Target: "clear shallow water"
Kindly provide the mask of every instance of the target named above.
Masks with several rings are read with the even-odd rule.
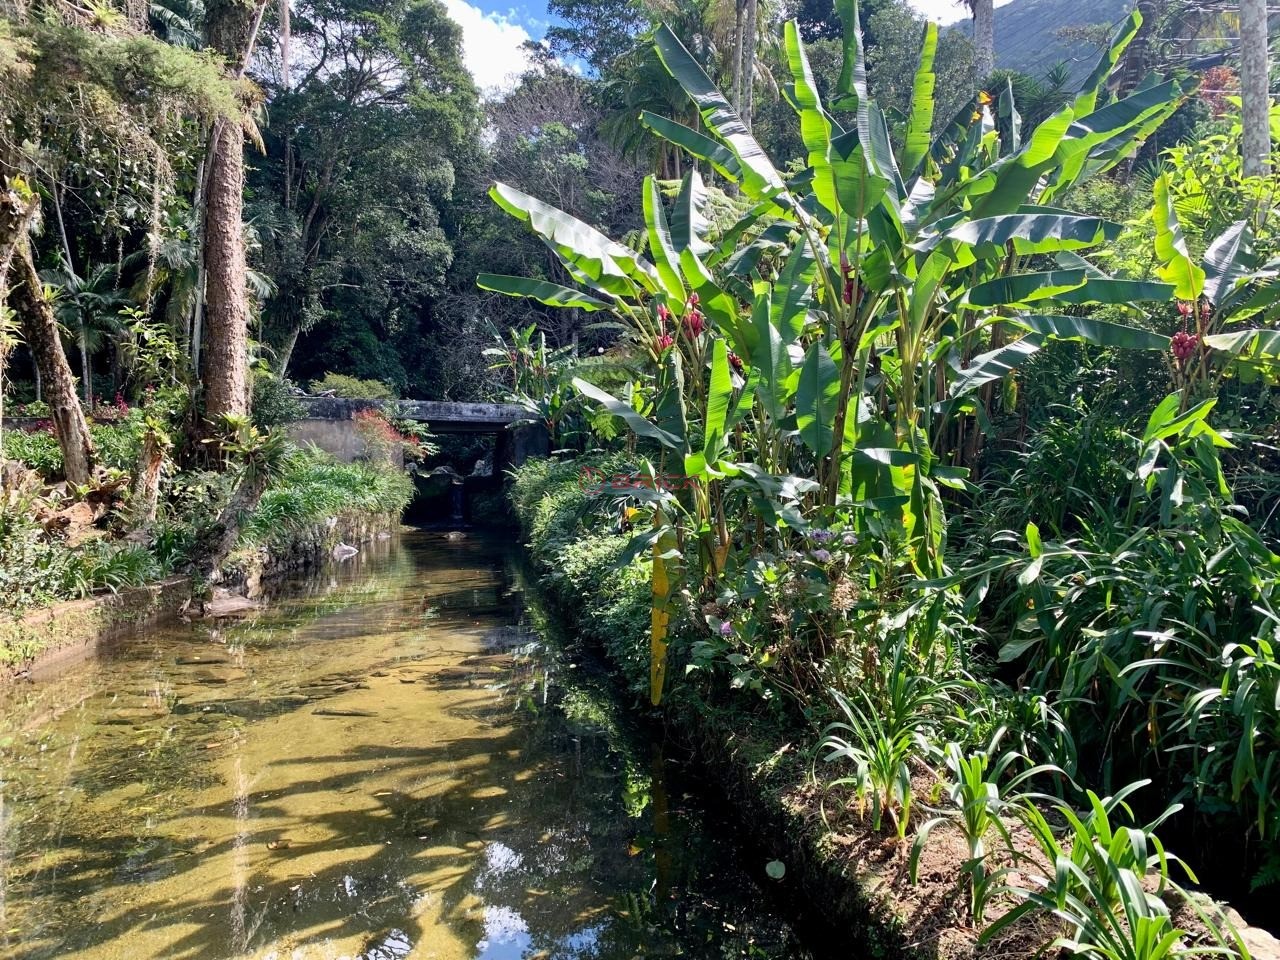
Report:
[[[666,956],[807,958],[762,891],[764,864],[740,860],[717,816],[684,791],[658,746],[614,730],[568,656],[542,644],[530,627],[511,564],[496,543],[409,533],[315,579],[295,582],[269,610],[238,622],[180,624],[140,634],[87,665],[0,692],[0,958],[233,958],[404,960],[595,960]]]

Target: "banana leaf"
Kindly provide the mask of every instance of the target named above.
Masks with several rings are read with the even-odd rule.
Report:
[[[1156,231],[1155,240],[1156,253],[1161,265],[1157,270],[1158,275],[1165,281],[1174,285],[1176,297],[1180,300],[1193,302],[1199,299],[1205,280],[1205,272],[1191,259],[1173,203],[1168,174],[1162,174],[1155,182],[1155,202],[1153,210]]]
[[[796,395],[797,424],[802,442],[819,458],[827,457],[834,448],[833,426],[840,389],[838,369],[824,346],[815,342],[809,349],[802,367]]]
[[[679,270],[679,255],[674,245],[655,178],[648,174],[643,182],[643,211],[648,240],[649,250],[663,287],[671,304],[678,312],[686,300],[684,287]]]
[[[736,157],[741,167],[743,190],[756,199],[770,199],[785,193],[785,184],[765,152],[747,129],[740,117],[670,28],[663,24],[655,34],[655,45],[659,56],[669,72],[695,104],[708,128],[714,132]]]
[[[1013,318],[1013,322],[1031,331],[1053,339],[1075,341],[1099,346],[1158,351],[1168,351],[1170,344],[1170,337],[1141,329],[1088,317],[1038,314],[1020,314]]]
[[[484,273],[477,276],[477,287],[509,296],[533,299],[543,304],[555,307],[578,308],[588,312],[609,308],[610,304],[580,291],[549,282],[511,276]]]
[[[490,195],[496,203],[513,216],[527,223],[551,248],[574,277],[582,282],[615,296],[635,298],[637,294],[637,286],[650,293],[658,293],[659,285],[655,268],[629,248],[610,240],[598,231],[579,220],[509,185],[498,183],[490,189]]]

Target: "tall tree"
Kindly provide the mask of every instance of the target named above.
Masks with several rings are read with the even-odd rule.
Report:
[[[974,66],[974,86],[980,88],[990,79],[995,67],[994,14],[994,0],[965,0],[972,13],[975,51]]]
[[[265,305],[266,332],[281,370],[289,367],[299,336],[314,329],[326,342],[310,344],[317,376],[331,359],[335,369],[402,383],[410,374],[395,358],[364,350],[363,369],[350,369],[328,350],[339,341],[387,341],[415,324],[425,299],[441,292],[454,252],[440,212],[451,201],[456,179],[455,163],[474,153],[479,129],[478,94],[462,63],[461,32],[438,0],[303,0],[295,3],[290,41],[308,70],[295,69],[290,86],[267,65],[260,80],[272,95],[266,160],[253,175],[254,217],[263,243],[263,258],[278,287]]]
[[[39,217],[40,198],[34,187],[34,171],[58,193],[64,189],[66,171],[93,169],[95,195],[113,196],[144,181],[148,197],[161,201],[171,187],[172,168],[163,162],[162,138],[181,136],[184,122],[239,112],[233,92],[209,57],[171,47],[106,14],[87,25],[79,9],[50,5],[34,11],[20,5],[0,30],[0,229],[0,273],[7,273],[8,301],[18,316],[49,404],[68,479],[83,484],[92,477],[93,449],[51,305],[41,282],[29,227]],[[104,220],[114,211],[98,210]],[[123,235],[116,234],[116,253]]]
[[[214,123],[210,141],[204,213],[205,321],[202,378],[205,390],[205,419],[215,425],[224,416],[245,416],[249,406],[248,351],[249,300],[247,286],[247,263],[243,221],[244,173],[244,130],[241,122],[219,121]],[[208,44],[225,58],[237,78],[242,77],[250,58],[266,0],[212,0],[205,15]]]
[[[64,476],[72,485],[86,485],[93,478],[94,448],[82,408],[75,392],[75,382],[61,344],[58,325],[50,298],[46,293],[36,270],[29,239],[18,243],[15,259],[15,282],[10,292],[18,314],[22,319],[23,336],[41,372],[45,390],[44,394],[62,451]]]
[[[561,21],[547,30],[546,39],[556,56],[582,59],[598,73],[604,73],[614,61],[631,49],[638,34],[650,24],[650,14],[645,4],[634,0],[548,0],[548,12]]]
[[[742,91],[741,110],[742,118],[748,130],[751,130],[754,107],[754,95],[759,29],[759,11],[758,0],[746,0],[746,6],[743,25],[742,76]]]
[[[1270,120],[1268,18],[1266,0],[1239,0],[1241,51],[1241,82],[1243,135],[1242,140],[1243,169],[1246,176],[1260,176],[1267,172],[1270,149]]]

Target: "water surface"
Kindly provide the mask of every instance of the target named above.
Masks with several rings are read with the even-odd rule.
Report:
[[[319,576],[294,582],[282,600],[245,620],[178,624],[134,636],[93,662],[0,692],[0,952],[4,958],[181,958],[563,960],[645,957],[809,957],[771,905],[763,863],[739,855],[708,802],[688,793],[658,746],[619,729],[572,655],[544,644],[531,627],[511,560],[495,542],[414,532]]]

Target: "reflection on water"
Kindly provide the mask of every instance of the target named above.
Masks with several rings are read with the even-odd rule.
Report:
[[[452,542],[417,532],[292,589],[272,610],[238,622],[180,624],[135,637],[96,662],[3,692],[0,726],[0,956],[8,958],[175,958],[563,960],[646,957],[805,957],[719,834],[705,826],[694,799],[670,787],[661,752],[553,708],[574,671],[530,631],[500,550],[479,540]]]

